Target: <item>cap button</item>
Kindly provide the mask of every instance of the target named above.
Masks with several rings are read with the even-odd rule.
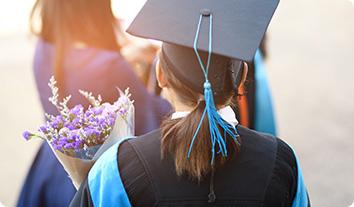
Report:
[[[205,8],[201,9],[200,13],[204,16],[210,16],[211,15],[211,11],[208,9]]]

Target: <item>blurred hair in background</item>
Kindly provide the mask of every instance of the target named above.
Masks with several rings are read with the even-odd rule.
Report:
[[[92,0],[88,1],[82,0],[74,0],[76,1],[64,0],[60,1],[54,0],[36,0],[30,16],[31,31],[45,41],[53,44],[55,48],[55,70],[54,75],[60,88],[63,88],[63,70],[61,70],[65,53],[75,44],[80,45],[93,47],[107,50],[118,51],[122,48],[119,42],[118,37],[122,38],[124,36],[119,25],[112,12],[110,0]]]

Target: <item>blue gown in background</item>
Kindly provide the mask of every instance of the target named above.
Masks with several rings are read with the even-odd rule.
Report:
[[[129,86],[132,98],[135,102],[135,110],[136,134],[141,135],[159,127],[162,119],[170,112],[171,108],[168,102],[158,97],[147,92],[146,88],[135,74],[131,67],[118,52],[110,51],[94,48],[88,48],[73,49],[69,51],[64,58],[63,69],[65,90],[66,94],[71,94],[72,98],[70,102],[71,106],[78,104],[88,105],[88,101],[77,92],[80,89],[93,92],[94,96],[100,94],[104,101],[113,102],[118,98],[117,86],[123,90]],[[68,206],[76,191],[71,182],[67,174],[61,165],[57,160],[47,143],[43,143],[33,162],[23,186],[17,205],[19,207],[42,206],[59,207]],[[48,86],[48,81],[53,74],[54,56],[54,48],[52,44],[39,40],[36,48],[33,67],[36,84],[39,96],[44,112],[51,114],[57,114],[56,108],[47,100],[51,96],[51,92]]]
[[[254,64],[255,94],[255,98],[254,115],[255,113],[254,122],[254,129],[257,131],[266,133],[271,134],[275,136],[277,135],[276,126],[275,116],[273,108],[273,103],[272,96],[265,68],[261,51],[257,50],[254,60]]]

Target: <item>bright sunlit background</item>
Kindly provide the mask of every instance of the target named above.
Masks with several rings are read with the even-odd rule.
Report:
[[[354,4],[352,0],[302,0],[292,1],[282,0],[270,27],[268,37],[269,58],[267,62],[267,69],[273,93],[280,136],[295,148],[301,163],[313,206],[329,207],[338,206],[348,206],[353,203],[354,197],[354,60]],[[14,206],[23,181],[40,143],[39,141],[25,142],[20,135],[24,129],[35,129],[41,122],[43,117],[35,87],[32,72],[32,58],[36,39],[28,33],[28,16],[34,0],[0,0],[0,95],[1,99],[0,120],[1,141],[0,146],[0,202],[7,206]],[[113,5],[116,14],[130,22],[145,0],[114,0]]]

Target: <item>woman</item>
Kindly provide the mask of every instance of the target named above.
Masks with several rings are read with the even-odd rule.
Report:
[[[112,102],[118,98],[117,87],[123,90],[129,86],[134,102],[136,111],[136,134],[141,135],[159,127],[163,116],[169,112],[170,108],[169,104],[156,96],[149,94],[144,86],[125,59],[121,56],[120,51],[122,47],[120,28],[112,13],[110,0],[37,0],[32,12],[32,25],[37,24],[33,16],[39,14],[41,27],[37,33],[39,37],[35,53],[33,69],[40,100],[45,113],[57,114],[56,108],[47,100],[51,93],[47,84],[50,77],[54,75],[59,85],[59,90],[62,97],[72,94],[70,105],[83,104],[88,106],[87,100],[78,93],[79,89],[90,91],[95,95],[100,94],[105,101]],[[17,206],[68,206],[73,196],[76,191],[66,173],[50,149],[47,143],[43,143],[33,163],[26,179]]]
[[[231,107],[233,99],[244,82],[248,69],[246,62],[252,60],[279,1],[247,0],[200,0],[192,1],[186,0],[148,0],[128,30],[132,35],[164,41],[162,47],[156,74],[159,84],[165,91],[176,112],[169,118],[164,121],[160,129],[140,137],[124,141],[113,146],[98,160],[90,171],[88,177],[72,201],[71,206],[253,206],[309,206],[308,198],[302,175],[293,150],[282,139],[256,132],[239,125]]]

